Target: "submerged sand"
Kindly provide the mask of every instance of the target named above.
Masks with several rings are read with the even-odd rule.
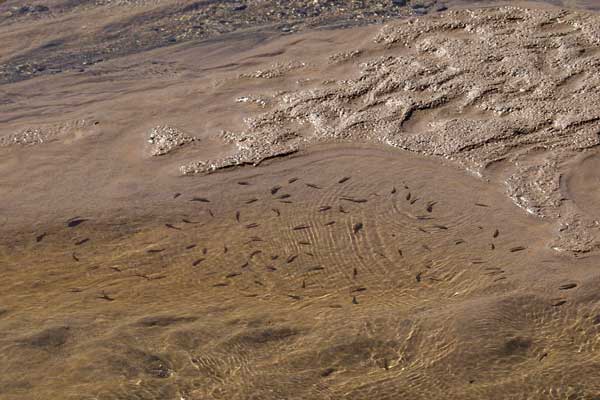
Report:
[[[4,75],[0,103],[0,167],[2,191],[0,245],[0,398],[135,399],[533,398],[592,399],[600,393],[598,334],[600,319],[597,291],[598,175],[600,16],[589,12],[528,5],[435,11],[439,2],[425,7],[430,16],[416,16],[412,2],[396,12],[411,17],[373,26],[352,22],[360,8],[320,16],[296,30],[266,29],[264,20],[246,31],[216,29],[165,47],[133,48],[121,41],[123,52],[79,71]],[[116,9],[157,16],[166,11],[152,2],[124,2],[72,10],[53,17],[69,21],[71,16],[113,15]],[[13,27],[36,20],[41,30],[48,23],[35,12],[11,18]],[[345,29],[311,29],[335,20],[354,25]],[[5,66],[15,53],[9,45],[4,56]],[[69,63],[68,51],[54,61]]]

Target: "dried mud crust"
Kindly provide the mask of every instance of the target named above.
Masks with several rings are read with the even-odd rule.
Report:
[[[487,166],[499,161],[508,166],[505,178],[508,195],[522,208],[540,217],[560,218],[561,204],[559,170],[562,163],[577,153],[598,146],[600,125],[600,16],[563,10],[549,10],[504,7],[491,9],[451,11],[441,15],[396,22],[383,27],[368,49],[348,49],[349,58],[338,54],[323,55],[324,62],[356,62],[360,71],[356,78],[323,83],[320,87],[274,94],[267,111],[248,120],[245,132],[225,133],[226,138],[239,146],[237,154],[225,160],[209,160],[182,166],[183,174],[200,173],[239,164],[256,164],[265,158],[297,150],[309,144],[327,141],[375,142],[414,152],[451,159],[476,174],[484,175]],[[586,240],[587,245],[570,245],[566,239],[559,247],[585,252],[594,248],[596,240]],[[355,59],[366,50],[384,50],[382,57]],[[577,226],[593,226],[590,220]],[[287,73],[288,68],[276,73]]]

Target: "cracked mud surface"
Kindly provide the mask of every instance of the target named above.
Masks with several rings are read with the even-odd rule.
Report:
[[[600,17],[594,13],[530,3],[517,7],[474,8],[472,2],[447,2],[448,10],[436,11],[442,2],[408,2],[381,16],[388,2],[284,2],[53,1],[28,4],[0,1],[1,71],[0,102],[0,396],[4,400],[39,398],[80,399],[384,399],[481,398],[595,399],[600,391],[598,238],[600,233],[600,154],[597,149],[600,126]],[[64,38],[65,26],[87,26],[88,34]],[[592,2],[562,2],[565,7],[593,6]],[[198,34],[185,34],[202,19]],[[306,8],[312,17],[293,17]]]

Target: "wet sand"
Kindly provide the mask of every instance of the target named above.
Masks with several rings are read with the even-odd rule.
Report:
[[[597,250],[597,166],[599,43],[597,14],[530,3],[523,7],[464,9],[473,3],[449,3],[450,10],[436,11],[434,2],[423,17],[387,21],[386,26],[353,21],[360,9],[323,15],[292,32],[257,22],[247,30],[207,31],[206,36],[124,51],[80,71],[68,68],[59,73],[5,75],[0,94],[0,240],[0,398],[121,399],[316,399],[479,398],[592,399],[600,393],[598,334],[599,328]],[[167,15],[150,2],[79,8],[52,18],[114,15],[116,9],[135,14]],[[1,29],[43,29],[49,22],[29,11]],[[15,46],[1,54],[5,66],[16,55]],[[398,15],[415,15],[413,4],[398,9]],[[333,30],[333,20],[351,26]],[[584,3],[562,5],[582,9]]]

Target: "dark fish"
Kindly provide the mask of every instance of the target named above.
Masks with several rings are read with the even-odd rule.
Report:
[[[316,189],[320,189],[322,188],[314,184],[308,183],[306,183],[306,186]]]
[[[410,200],[410,204],[412,205],[413,204],[420,199],[416,198],[412,198],[414,199]]]
[[[457,245],[465,243],[465,241],[461,239],[460,239],[456,241],[455,240],[455,245]]]
[[[194,222],[189,221],[191,220],[186,219],[182,219],[182,222],[185,223],[189,224],[193,224]]]
[[[208,203],[211,201],[206,198],[200,197],[194,197],[189,201],[203,202]]]
[[[287,258],[286,262],[289,263],[293,262],[298,256],[299,255],[292,255]]]
[[[294,227],[293,226],[293,230],[301,230],[308,229],[311,227],[308,225],[299,225]]]
[[[77,257],[75,253],[72,253],[72,258],[77,262],[79,262],[79,258]]]
[[[518,247],[514,247],[510,249],[510,252],[516,252],[521,251],[526,249],[525,247],[521,246],[516,246]]]
[[[307,272],[317,271],[324,270],[324,268],[320,266],[314,266],[316,267],[312,267],[307,270]]]
[[[435,218],[431,217],[422,215],[419,215],[415,217],[417,218],[415,219],[420,220],[431,220]]]
[[[254,256],[259,254],[263,252],[260,250],[256,250],[250,254],[249,258],[253,258]]]
[[[266,266],[265,268],[271,271],[277,271],[277,267],[276,269],[274,266]]]
[[[47,237],[47,233],[43,233],[41,234],[36,237],[36,241],[37,243],[41,242],[44,238],[46,235]]]
[[[490,243],[490,246],[491,250],[495,250],[495,246],[494,243]]]
[[[395,194],[397,191],[395,187],[393,187],[391,193],[391,194]]]
[[[248,200],[244,203],[246,204],[250,204],[255,202],[259,200],[257,198],[253,198]]]
[[[113,298],[108,295],[103,291],[102,291],[100,296],[97,298],[109,301],[114,301],[114,298]]]
[[[342,178],[337,182],[340,184],[345,182],[349,180],[350,178],[351,180],[351,177],[347,176]]]
[[[289,297],[295,300],[301,300],[301,297],[296,295],[286,295]]]
[[[183,230],[180,228],[176,227],[171,224],[165,224],[165,226],[171,229],[178,230]]]
[[[359,304],[356,298],[356,296],[353,296],[352,300],[352,304],[358,305]]]
[[[181,194],[182,193],[176,193],[173,195],[173,199],[174,199],[178,198]]]
[[[281,200],[278,202],[286,204],[292,204],[293,202],[294,201],[286,200]]]
[[[73,219],[68,222],[67,225],[70,228],[75,227],[86,221],[87,221],[87,219],[77,218],[75,219]]]
[[[415,277],[415,278],[417,282],[421,282],[421,280],[422,272],[419,272]]]
[[[151,249],[147,250],[147,253],[159,253],[165,250],[166,249]]]
[[[189,250],[190,249],[194,248],[198,245],[194,244],[192,244],[185,247],[185,248]]]
[[[279,199],[285,199],[291,197],[291,195],[289,194],[283,194],[277,197]]]
[[[483,207],[489,207],[489,205],[481,203],[475,203],[476,206]]]
[[[423,248],[428,251],[432,251],[431,250],[427,245],[422,245],[422,249]]]
[[[354,224],[353,229],[353,233],[356,234],[361,230],[363,229],[363,224],[361,222],[357,222],[359,223]]]
[[[236,220],[239,224],[240,220],[240,211],[236,211]]]
[[[443,225],[434,225],[434,227],[442,230],[448,230],[448,227],[447,227]]]
[[[228,247],[224,245],[223,252],[225,255],[228,251]]]
[[[500,230],[496,229],[493,234],[493,238],[497,238],[499,235],[499,231]]]
[[[567,300],[561,300],[551,305],[554,307],[557,307],[565,304],[566,302],[567,304]]]
[[[252,236],[251,238],[250,236],[250,242],[260,242],[265,241],[261,238],[256,236]]]
[[[311,245],[311,243],[307,241],[299,241],[298,243],[302,245]]]
[[[368,289],[364,287],[358,287],[356,288],[352,290],[351,289],[351,293],[366,291]]]
[[[250,185],[250,183],[245,181],[240,181],[236,183],[239,185],[244,185],[242,186]]]
[[[280,211],[276,208],[273,208],[272,211],[278,216],[280,216],[281,215]]]
[[[348,213],[348,211],[346,211],[340,204],[339,208],[339,212],[344,213]]]
[[[340,197],[341,200],[350,201],[350,202],[359,203],[364,203],[368,201],[367,199],[359,198],[344,197]]]
[[[208,250],[206,249],[208,248],[203,248],[202,250],[202,254],[205,255],[206,255]]]
[[[255,280],[254,283],[261,286],[263,286],[265,285],[261,282],[257,280]]]
[[[421,227],[418,227],[418,231],[419,229],[420,231],[425,233],[429,233],[428,231]]]
[[[192,266],[196,266],[200,264],[201,262],[205,260],[205,258],[201,258],[196,260],[192,263]]]
[[[214,217],[214,214],[211,209],[208,209],[207,211],[211,217]]]
[[[270,189],[271,194],[274,195],[281,189],[281,186],[275,186]]]
[[[241,275],[240,273],[234,272],[235,273],[231,273],[227,275],[226,274],[226,278],[233,278],[233,277]]]
[[[83,244],[89,241],[90,239],[88,238],[84,238],[86,239],[82,239],[74,244],[78,246]]]
[[[429,202],[427,206],[426,209],[430,214],[433,210],[433,206],[438,203],[436,202],[430,202],[430,204]]]
[[[330,221],[324,224],[325,226],[329,226],[334,224],[337,222],[333,221]]]
[[[271,260],[277,260],[279,257],[279,255],[272,255],[271,258]]]
[[[306,288],[306,284],[304,279],[302,282],[302,286],[300,287],[305,288]]]
[[[222,282],[224,283],[218,283],[211,286],[215,287],[225,287],[229,285],[228,283]]]
[[[578,286],[574,283],[567,283],[569,284],[564,284],[559,287],[559,290],[567,290],[572,289]]]
[[[240,268],[243,268],[241,269],[248,267],[249,266],[249,262],[247,262],[243,264]]]
[[[538,361],[541,361],[548,356],[548,353],[547,352],[543,353],[539,358]]]
[[[257,223],[252,223],[245,226],[248,230],[249,229],[255,228],[259,226]]]
[[[406,196],[406,200],[409,201],[411,198],[411,193],[409,192]]]
[[[403,257],[403,253],[401,249],[398,249],[398,252],[401,257]]]
[[[356,277],[358,273],[357,268],[354,268],[353,271],[353,275],[354,279]]]
[[[330,210],[332,208],[329,206],[322,206],[320,207],[319,208],[319,212],[322,212]]]
[[[303,253],[311,257],[315,257],[313,256],[315,255],[309,252],[305,252]]]
[[[288,181],[289,184],[293,183],[299,179],[297,178],[293,177],[295,178],[290,178]]]
[[[111,268],[110,266],[111,269],[117,272],[122,272],[122,270],[117,267],[112,266]]]

